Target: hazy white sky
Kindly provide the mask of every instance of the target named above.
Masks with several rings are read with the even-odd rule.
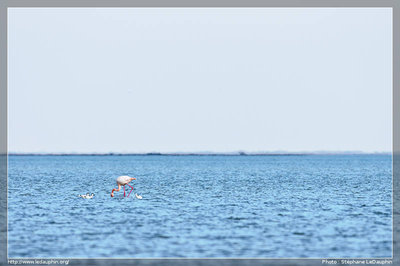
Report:
[[[224,152],[241,150],[248,151],[306,151],[327,150],[391,151],[392,139],[392,10],[388,8],[343,8],[335,9],[305,8],[283,9],[278,8],[250,9],[232,8],[200,9],[174,8],[162,9],[134,8],[120,9],[64,8],[11,8],[8,12],[8,64],[9,82],[8,93],[9,152],[186,152],[205,151]]]

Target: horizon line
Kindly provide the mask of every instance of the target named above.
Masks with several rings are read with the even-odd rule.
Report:
[[[152,156],[156,155],[167,156],[213,156],[217,155],[236,156],[247,156],[264,155],[268,156],[281,155],[352,155],[385,154],[392,154],[392,151],[376,151],[372,152],[356,151],[301,151],[297,152],[289,151],[273,151],[251,152],[242,151],[228,152],[209,152],[206,151],[202,152],[10,152],[6,155],[15,156],[46,156],[70,156],[77,155],[85,156],[83,155],[112,156]]]

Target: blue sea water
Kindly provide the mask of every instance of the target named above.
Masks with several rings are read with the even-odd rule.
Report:
[[[392,157],[388,155],[317,155],[295,156],[145,156],[9,156],[8,169],[8,253],[9,257],[132,258],[177,257],[204,258],[238,257],[267,258],[392,257]],[[129,198],[123,197],[123,191],[116,192],[114,198],[109,197],[111,190],[116,187],[115,179],[121,175],[135,176],[137,180],[131,182],[135,189]],[[96,194],[93,199],[82,199],[77,196],[89,192]],[[141,194],[143,199],[137,199],[133,193]]]

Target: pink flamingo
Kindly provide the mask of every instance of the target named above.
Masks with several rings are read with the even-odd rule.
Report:
[[[125,185],[127,185],[131,187],[131,190],[128,195],[128,198],[131,192],[132,192],[133,188],[132,186],[127,183],[132,182],[130,181],[135,180],[137,179],[132,177],[126,176],[121,176],[116,179],[117,186],[118,184],[118,189],[112,189],[111,196],[112,197],[114,197],[114,191],[120,191],[122,185],[124,188],[124,198],[125,196]]]

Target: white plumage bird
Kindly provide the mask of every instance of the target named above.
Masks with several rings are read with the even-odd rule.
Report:
[[[133,180],[135,180],[137,179],[132,177],[126,176],[121,176],[116,179],[117,186],[118,184],[118,189],[112,189],[111,196],[112,197],[114,197],[114,191],[120,191],[122,185],[124,188],[124,198],[125,196],[125,185],[127,185],[131,187],[131,191],[128,195],[128,198],[131,192],[132,192],[133,188],[129,183],[130,182]]]
[[[93,198],[94,194],[95,193],[90,194],[88,192],[85,196],[84,194],[78,196],[81,197],[85,199],[89,199]]]

